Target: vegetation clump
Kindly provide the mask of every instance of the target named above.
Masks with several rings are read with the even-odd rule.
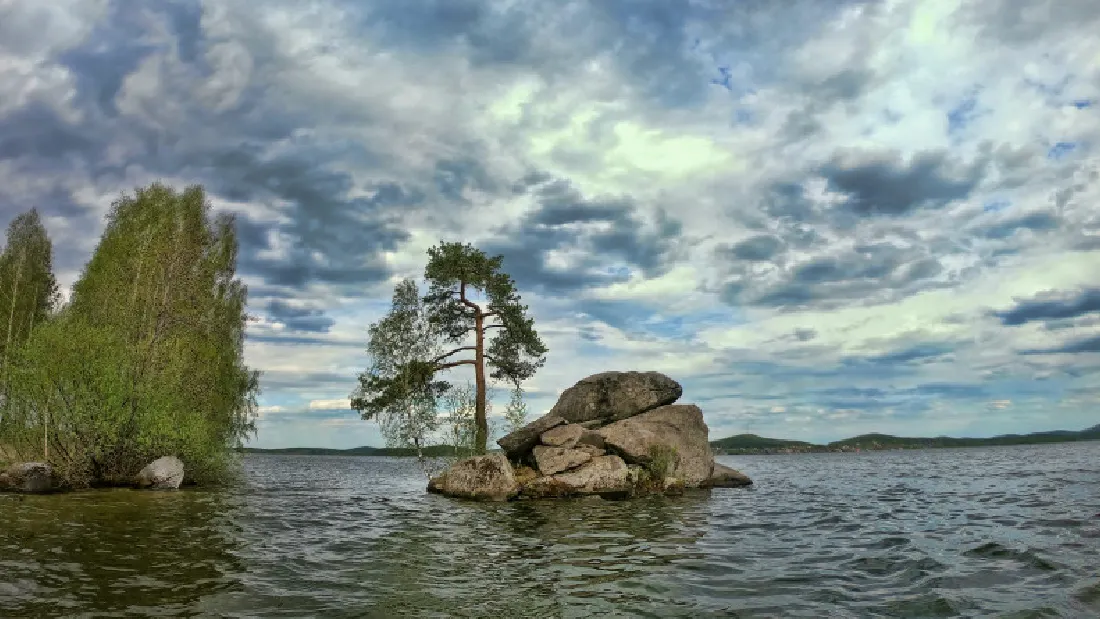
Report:
[[[8,310],[3,341],[0,417],[0,442],[11,459],[45,461],[52,466],[60,484],[71,487],[128,484],[142,467],[162,455],[176,455],[186,464],[188,481],[204,483],[226,479],[233,471],[233,452],[253,430],[259,374],[243,364],[246,288],[235,275],[238,249],[234,219],[230,216],[211,217],[210,206],[200,186],[179,192],[158,183],[121,197],[113,205],[99,243],[75,286],[68,304],[60,307],[51,267],[51,245],[34,210],[12,222],[0,267],[0,305]]]

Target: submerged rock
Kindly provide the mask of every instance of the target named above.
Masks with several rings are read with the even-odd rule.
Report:
[[[743,487],[752,485],[752,480],[741,472],[716,462],[714,465],[714,469],[709,479],[703,485],[704,487],[715,488],[720,488]]]
[[[499,439],[497,443],[510,457],[525,454],[540,441],[540,436],[549,430],[565,423],[565,420],[560,417],[552,415],[546,415]]]
[[[532,453],[538,469],[543,475],[550,475],[571,469],[581,465],[591,460],[594,456],[585,450],[561,448],[539,445],[533,448]]]
[[[45,463],[27,462],[11,465],[0,477],[0,490],[35,494],[52,492],[55,488],[52,466]]]
[[[655,408],[675,402],[682,394],[682,386],[666,375],[656,372],[605,372],[584,378],[573,386],[565,390],[549,414],[563,418],[566,422],[579,423],[595,421],[606,423],[631,417]]]
[[[713,455],[708,440],[708,430],[701,411],[696,405],[667,405],[601,428],[598,432],[604,439],[608,450],[621,455],[626,462],[664,469],[654,473],[661,477],[672,476],[679,480],[687,487],[698,487],[711,477],[714,465]]]
[[[453,497],[492,501],[505,501],[517,494],[519,488],[511,465],[503,453],[492,453],[464,459],[454,464],[447,470],[429,481],[427,491]]]
[[[179,488],[184,478],[184,466],[181,460],[174,456],[164,456],[146,465],[136,476],[134,482],[134,486],[155,490],[174,490]]]

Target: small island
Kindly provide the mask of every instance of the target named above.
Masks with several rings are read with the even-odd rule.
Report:
[[[503,451],[462,460],[429,481],[428,490],[447,496],[494,501],[591,496],[619,499],[637,497],[655,493],[674,494],[688,489],[749,486],[753,482],[740,472],[715,463],[701,409],[692,404],[675,404],[682,394],[681,384],[658,372],[605,372],[585,378],[564,391],[549,413],[496,441]]]

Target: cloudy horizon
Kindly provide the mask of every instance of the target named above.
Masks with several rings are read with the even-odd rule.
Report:
[[[1100,41],[1100,7],[1091,0],[744,2],[652,0],[542,3],[501,0],[291,1],[173,0],[154,4],[122,0],[13,0],[0,7],[0,200],[4,226],[23,210],[38,208],[54,243],[59,282],[70,287],[94,249],[112,200],[147,183],[203,184],[216,210],[236,213],[241,247],[239,274],[250,289],[246,363],[264,372],[257,447],[383,445],[377,427],[346,407],[363,365],[367,326],[385,313],[396,281],[422,275],[427,249],[441,240],[469,242],[503,259],[549,348],[546,366],[526,385],[531,419],[549,409],[560,391],[587,375],[606,370],[658,370],[684,384],[684,401],[700,404],[713,439],[743,432],[820,442],[871,432],[916,436],[979,436],[1092,426],[1100,421]]]

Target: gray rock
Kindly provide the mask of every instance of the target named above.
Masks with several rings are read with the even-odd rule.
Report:
[[[544,445],[568,449],[574,447],[587,431],[579,425],[575,424],[560,425],[544,433],[540,436],[540,440]]]
[[[676,401],[683,394],[681,385],[666,375],[656,372],[605,372],[585,378],[564,391],[549,414],[563,418],[568,422],[580,423],[598,420],[614,421],[628,418]]]
[[[654,466],[654,456],[670,458],[667,469],[658,473],[679,479],[687,487],[699,487],[710,478],[714,465],[712,452],[708,440],[708,430],[701,411],[696,405],[667,405],[601,428],[598,432],[604,439],[608,450],[621,456],[627,463]]]
[[[584,446],[591,446],[604,450],[605,444],[604,438],[597,431],[587,430],[580,438],[577,443],[577,447]]]
[[[134,483],[137,487],[158,490],[177,490],[184,480],[184,466],[181,460],[174,456],[164,456],[146,465],[135,477]]]
[[[516,457],[526,454],[533,446],[537,444],[542,434],[555,427],[565,423],[564,419],[554,415],[545,415],[521,428],[499,439],[497,443],[509,456]]]
[[[592,445],[584,444],[586,445],[578,445],[573,449],[583,451],[591,455],[593,458],[601,456],[606,455],[606,450]]]
[[[446,471],[429,481],[427,491],[453,497],[491,501],[505,501],[515,495],[519,489],[511,465],[503,453],[493,453],[464,459],[456,463]]]
[[[741,487],[752,485],[752,480],[741,472],[716,462],[712,474],[702,486],[713,488],[720,487],[720,488]]]
[[[626,464],[620,457],[613,455],[596,457],[581,467],[571,471],[553,476],[556,481],[569,489],[572,493],[581,494],[610,494],[629,493],[632,487],[628,468]]]
[[[0,480],[0,489],[17,492],[28,493],[48,493],[55,489],[52,467],[48,464],[35,462],[15,463],[5,472]]]
[[[593,458],[592,454],[583,450],[538,445],[533,448],[532,453],[539,471],[544,475],[551,475],[577,467],[589,461]]]

